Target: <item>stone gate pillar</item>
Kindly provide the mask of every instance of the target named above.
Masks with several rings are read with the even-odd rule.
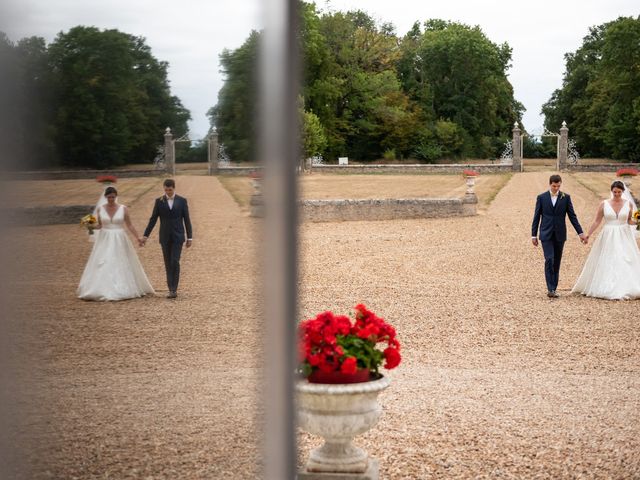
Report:
[[[562,170],[566,168],[568,157],[568,132],[569,130],[567,126],[566,121],[563,121],[560,130],[560,135],[558,140],[557,159],[558,166],[558,170]]]
[[[219,153],[218,148],[218,135],[216,131],[212,131],[208,137],[208,159],[209,175],[216,175],[218,172],[218,157]]]
[[[522,143],[521,130],[519,127],[518,122],[514,122],[514,127],[512,131],[513,135],[512,144],[512,151],[513,163],[512,170],[518,172],[522,171]]]
[[[168,174],[175,175],[175,145],[173,141],[173,136],[169,127],[167,127],[165,131],[164,138],[165,167]]]

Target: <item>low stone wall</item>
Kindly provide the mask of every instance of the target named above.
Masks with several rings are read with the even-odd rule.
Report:
[[[166,173],[161,170],[62,170],[58,171],[26,171],[8,172],[4,174],[5,177],[13,180],[58,180],[81,179],[94,179],[98,176],[107,175],[112,175],[118,178],[150,177],[155,176],[160,176]]]
[[[217,171],[213,170],[213,174],[218,175],[241,176],[247,176],[254,172],[258,172],[262,171],[262,166],[219,166]]]
[[[429,199],[420,198],[412,199],[376,199],[356,200],[352,199],[338,200],[305,200],[300,202],[301,221],[317,222],[350,221],[362,220],[367,221],[420,218],[431,218],[461,216],[471,216],[476,214],[477,200],[476,195],[467,195],[463,198]]]
[[[0,212],[0,216],[6,224],[11,225],[27,226],[42,225],[69,224],[79,224],[82,217],[92,212],[95,206],[93,205],[72,205],[68,206],[50,206],[28,207],[5,209]]]
[[[311,168],[311,172],[328,173],[356,174],[373,173],[418,174],[461,174],[463,170],[468,169],[473,170],[481,174],[496,173],[503,173],[512,172],[512,164],[494,163],[496,164],[412,164],[408,165],[396,164],[354,165],[316,165]]]
[[[611,172],[615,173],[618,169],[625,168],[635,168],[640,170],[640,164],[636,163],[629,163],[621,164],[623,163],[603,164],[580,164],[575,165],[567,165],[566,171],[571,172]]]

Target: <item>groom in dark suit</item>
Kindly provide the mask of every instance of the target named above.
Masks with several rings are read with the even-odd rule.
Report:
[[[559,273],[563,250],[567,235],[565,218],[568,216],[571,223],[578,234],[583,244],[588,242],[579,223],[569,195],[560,191],[562,180],[560,175],[552,175],[549,180],[550,190],[538,195],[533,218],[532,229],[532,242],[534,246],[538,246],[538,228],[539,230],[539,239],[542,244],[545,261],[545,275],[548,292],[547,296],[551,298],[560,297],[556,292],[559,278]]]
[[[145,229],[141,245],[145,244],[159,217],[160,219],[160,226],[159,241],[162,248],[169,291],[167,298],[176,298],[180,272],[180,259],[183,245],[185,241],[185,229],[186,231],[186,248],[190,247],[192,243],[192,228],[190,220],[187,199],[175,194],[175,181],[171,179],[165,179],[164,184],[165,195],[157,198],[148,225]]]

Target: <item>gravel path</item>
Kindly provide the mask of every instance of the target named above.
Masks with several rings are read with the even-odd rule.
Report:
[[[530,245],[529,230],[535,195],[546,188],[549,172],[515,174],[484,214],[471,218],[306,224],[301,227],[300,307],[303,319],[328,308],[344,314],[361,301],[396,326],[403,346],[403,364],[391,373],[392,386],[380,396],[385,412],[379,425],[357,441],[381,461],[382,479],[466,478],[640,478],[640,395],[639,302],[611,302],[567,295],[589,250],[573,234],[567,243],[557,301],[545,297],[542,252]],[[10,232],[9,242],[20,269],[14,273],[9,292],[16,304],[16,344],[25,352],[20,445],[29,449],[27,478],[257,479],[259,343],[255,250],[258,222],[244,215],[215,177],[179,176],[177,192],[189,198],[194,226],[194,247],[184,253],[180,297],[174,302],[165,299],[166,288],[157,232],[139,255],[158,296],[109,304],[78,301],[73,295],[91,246],[75,226],[28,227]],[[599,199],[567,175],[564,183],[585,229],[590,222]],[[135,224],[142,230],[161,182],[131,206]],[[300,433],[301,462],[319,439]]]
[[[302,309],[305,318],[330,307],[344,314],[361,301],[397,327],[405,356],[399,368],[390,372],[393,384],[380,398],[386,412],[377,428],[362,437],[361,445],[380,460],[383,479],[455,478],[640,478],[640,321],[639,302],[616,302],[567,296],[589,250],[572,234],[567,242],[559,290],[562,298],[553,301],[545,296],[542,252],[530,243],[530,225],[536,195],[548,188],[549,173],[516,174],[496,198],[485,215],[467,219],[439,219],[304,225],[302,229],[303,242]],[[565,175],[564,190],[570,193],[582,224],[589,227],[599,199]],[[317,440],[302,434],[302,446],[317,445]]]
[[[194,230],[194,247],[183,252],[181,285],[177,301],[164,299],[167,292],[157,226],[145,248],[138,251],[157,296],[109,304],[76,300],[74,293],[91,246],[79,227],[68,225],[20,229],[13,239],[23,244],[17,252],[19,266],[14,297],[25,308],[20,318],[29,324],[24,333],[30,356],[26,416],[23,423],[29,426],[22,440],[29,448],[32,470],[24,478],[85,479],[115,479],[252,478],[256,476],[255,392],[258,336],[252,251],[254,220],[242,217],[238,207],[214,177],[177,177],[177,193],[188,197]],[[141,233],[151,212],[154,198],[162,193],[161,180],[156,187],[130,206],[135,225]]]

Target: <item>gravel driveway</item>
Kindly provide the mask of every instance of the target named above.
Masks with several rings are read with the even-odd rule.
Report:
[[[566,246],[557,300],[545,296],[542,252],[530,245],[530,223],[536,194],[546,190],[549,172],[515,174],[484,214],[469,218],[304,224],[301,228],[300,308],[303,319],[327,309],[346,314],[360,301],[396,326],[403,349],[403,363],[391,373],[392,386],[380,396],[385,411],[379,425],[356,442],[380,460],[382,479],[473,478],[640,478],[640,301],[612,302],[568,295],[589,250],[572,234]],[[23,470],[6,478],[52,479],[259,479],[259,357],[258,270],[253,253],[257,243],[258,222],[244,214],[214,177],[178,176],[177,191],[189,199],[194,227],[194,247],[183,254],[183,275],[178,300],[168,301],[157,231],[139,256],[158,294],[149,298],[113,303],[82,302],[73,295],[91,246],[78,226],[25,227],[8,232],[7,251],[17,262],[6,292],[13,300],[12,344],[18,352],[20,381],[15,393],[18,456]],[[599,199],[567,175],[563,189],[571,194],[582,226],[588,228]],[[162,184],[141,196],[131,207],[134,223],[142,231]],[[300,462],[320,439],[300,432]]]

